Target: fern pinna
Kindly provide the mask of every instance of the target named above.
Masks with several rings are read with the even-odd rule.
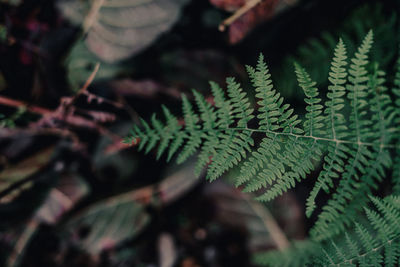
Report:
[[[254,257],[254,261],[259,265],[264,265],[280,267],[285,266],[299,267],[308,266],[358,266],[362,267],[373,266],[379,266],[392,267],[400,265],[399,257],[400,255],[400,223],[400,200],[399,196],[390,196],[383,199],[372,197],[369,198],[375,208],[364,208],[363,212],[366,218],[365,222],[361,223],[359,219],[354,220],[352,229],[345,233],[343,237],[336,240],[329,240],[318,243],[312,240],[300,241],[295,242],[291,248],[282,252],[274,251],[259,254]]]
[[[152,116],[150,124],[142,120],[143,127],[135,126],[125,142],[131,144],[136,144],[147,153],[158,145],[157,159],[166,151],[168,161],[177,153],[177,162],[181,163],[199,151],[195,172],[198,176],[206,166],[206,179],[213,181],[234,166],[240,164],[240,174],[236,179],[237,186],[242,186],[245,192],[258,192],[258,199],[264,201],[270,200],[292,188],[316,168],[317,163],[322,159],[322,169],[307,200],[306,207],[306,216],[311,216],[317,207],[316,200],[321,191],[331,194],[330,200],[323,206],[316,222],[310,233],[313,240],[320,241],[326,240],[342,232],[370,201],[369,195],[382,184],[381,181],[392,174],[395,192],[400,193],[399,171],[400,143],[400,60],[395,85],[390,91],[386,86],[384,72],[380,70],[377,64],[369,64],[368,54],[373,42],[373,34],[371,30],[366,36],[354,56],[349,61],[344,43],[340,40],[335,49],[328,79],[330,83],[327,89],[326,97],[322,98],[316,84],[307,72],[299,64],[295,64],[295,71],[299,86],[305,94],[306,115],[301,119],[274,88],[268,68],[261,54],[255,68],[248,66],[247,71],[256,93],[257,103],[255,112],[252,108],[250,102],[240,85],[232,78],[226,79],[227,87],[226,93],[217,83],[210,83],[214,100],[212,105],[200,93],[193,91],[196,111],[186,96],[182,94],[184,121],[184,125],[178,124],[178,119],[163,105],[163,112],[167,123],[162,123],[156,115]],[[261,142],[256,141],[260,134],[263,135]],[[253,149],[257,142],[257,148]]]

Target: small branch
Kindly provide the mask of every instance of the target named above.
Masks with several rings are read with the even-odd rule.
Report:
[[[105,1],[103,0],[92,0],[93,3],[87,15],[84,20],[83,25],[83,35],[86,35],[92,26],[95,22],[100,9],[103,5]]]
[[[87,91],[87,89],[93,81],[98,71],[100,66],[100,62],[97,62],[92,72],[84,84],[79,90],[76,94],[70,97],[62,97],[61,99],[61,103],[57,110],[62,113],[66,113],[67,109],[72,106],[77,99],[80,95],[87,95],[91,94]]]
[[[100,64],[101,63],[97,62],[94,68],[94,69],[88,78],[83,86],[79,91],[78,94],[86,92],[88,87],[89,87],[89,86],[93,81],[99,69],[100,65]]]
[[[253,8],[257,5],[263,1],[261,0],[249,0],[231,16],[223,21],[219,26],[218,28],[221,32],[225,31],[226,27],[230,25],[244,14]]]
[[[52,111],[48,109],[32,105],[29,104],[22,101],[11,99],[6,97],[0,96],[0,105],[3,105],[17,108],[22,107],[26,108],[29,112],[35,113],[37,114],[44,115],[52,113]]]
[[[66,99],[65,98],[66,102],[71,102],[71,105],[80,95],[84,95],[87,97],[89,104],[94,98],[99,103],[107,103],[117,108],[124,108],[124,105],[120,103],[106,99],[104,98],[91,93],[87,90],[90,85],[93,81],[98,71],[100,66],[100,62],[97,62],[92,72],[88,78],[85,83],[79,90],[77,94],[71,99]]]
[[[114,141],[122,139],[121,137],[113,133],[100,125],[94,120],[90,120],[76,114],[74,114],[76,109],[73,105],[80,95],[86,95],[89,103],[92,99],[96,99],[98,103],[108,103],[118,108],[123,108],[124,105],[98,96],[91,93],[87,90],[90,85],[93,81],[99,69],[100,65],[98,62],[94,68],[94,69],[78,93],[69,97],[61,97],[60,104],[55,110],[51,110],[36,106],[30,105],[22,101],[10,99],[6,97],[0,96],[0,105],[4,105],[17,108],[20,107],[25,107],[30,112],[38,114],[42,116],[37,122],[31,123],[31,129],[27,130],[34,132],[45,132],[47,134],[56,134],[64,136],[69,136],[75,144],[79,143],[77,136],[68,130],[62,129],[54,122],[61,121],[72,127],[93,129]],[[89,112],[87,114],[97,115]],[[44,126],[51,127],[46,129]]]

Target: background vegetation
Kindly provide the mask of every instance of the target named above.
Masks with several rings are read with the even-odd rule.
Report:
[[[293,61],[299,62],[317,83],[322,96],[327,93],[329,64],[340,36],[346,44],[348,54],[352,55],[370,29],[374,30],[374,44],[369,56],[371,62],[379,61],[379,68],[386,71],[388,81],[394,81],[400,41],[399,1],[363,1],[359,0],[319,1],[315,0],[293,1],[172,0],[38,1],[2,0],[0,6],[0,266],[257,266],[273,262],[278,266],[295,262],[301,266],[312,250],[316,252],[315,244],[307,242],[310,230],[317,218],[315,213],[310,217],[305,217],[306,201],[319,171],[313,172],[296,187],[273,201],[261,204],[252,200],[252,196],[240,193],[231,183],[240,174],[235,168],[217,182],[210,184],[194,176],[195,163],[192,159],[179,166],[156,160],[157,150],[145,155],[120,142],[140,116],[148,120],[153,112],[162,112],[161,105],[165,105],[175,114],[180,114],[181,92],[189,96],[193,88],[211,102],[209,80],[223,85],[227,76],[235,76],[252,100],[255,93],[246,74],[245,65],[255,65],[261,51],[270,68],[274,85],[300,116],[305,112],[304,94],[297,84]],[[398,198],[382,199],[371,200],[368,219],[373,222],[381,220],[370,229],[357,231],[348,240],[368,239],[366,232],[390,227],[397,213]],[[383,197],[392,190],[392,184],[382,183],[375,195]],[[253,2],[257,4],[233,20],[225,20]],[[351,251],[351,243],[341,244],[336,240],[328,251],[336,246]],[[293,240],[295,245],[283,254],[267,252],[286,249]],[[348,259],[339,251],[332,262]],[[330,196],[326,194],[318,198],[319,203],[325,203]],[[328,265],[332,263],[313,261],[314,265]]]

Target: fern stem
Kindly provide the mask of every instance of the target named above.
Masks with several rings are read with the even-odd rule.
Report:
[[[262,133],[266,133],[279,136],[290,136],[295,138],[299,138],[312,139],[318,141],[333,142],[339,144],[351,144],[359,146],[376,147],[394,149],[400,149],[400,144],[386,144],[367,142],[357,142],[348,140],[344,140],[335,138],[327,138],[308,135],[304,135],[287,132],[276,132],[271,130],[265,129],[242,128],[236,127],[231,128],[221,129],[218,128],[216,129],[198,129],[198,131],[204,132],[217,131],[221,132],[226,131],[246,131]],[[183,131],[188,131],[184,129]]]

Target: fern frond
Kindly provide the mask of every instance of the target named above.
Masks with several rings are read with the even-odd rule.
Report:
[[[177,164],[184,162],[189,157],[195,153],[198,148],[201,144],[202,133],[200,130],[200,125],[196,124],[199,122],[199,117],[194,112],[192,106],[188,100],[185,95],[182,95],[182,108],[184,116],[185,124],[185,128],[188,134],[186,143],[182,149],[177,159]]]
[[[230,101],[226,100],[224,92],[220,86],[216,83],[214,82],[210,82],[211,90],[214,97],[215,106],[217,109],[216,113],[217,115],[218,120],[217,125],[218,128],[225,129],[229,127],[234,122],[232,117],[230,116],[231,110],[232,109]]]
[[[323,169],[320,173],[314,186],[306,202],[306,216],[310,216],[316,207],[315,200],[317,196],[321,189],[328,193],[330,189],[334,187],[333,180],[339,177],[339,173],[343,171],[345,162],[348,157],[349,148],[344,144],[336,143],[330,143],[327,148],[328,152],[324,159]]]
[[[258,116],[260,129],[265,129],[273,131],[283,130],[283,132],[302,133],[302,129],[296,127],[300,122],[297,115],[293,115],[293,109],[290,108],[289,104],[283,104],[283,97],[273,88],[271,76],[262,54],[260,54],[256,69],[249,66],[246,66],[248,73],[256,92],[256,97],[260,100],[256,103],[260,106]]]
[[[147,140],[147,142],[145,150],[145,154],[149,153],[151,149],[152,149],[156,146],[157,142],[160,138],[157,131],[151,128],[150,126],[145,120],[141,119],[141,121],[144,127],[145,133],[145,135],[141,136],[138,137],[142,140],[143,140],[143,143],[146,143]],[[152,119],[153,122],[155,119],[155,114],[153,114]],[[146,144],[143,144],[143,148],[145,145]]]
[[[210,103],[207,102],[201,94],[194,90],[192,90],[198,109],[200,112],[200,116],[202,123],[203,121],[203,125],[202,129],[206,130],[210,130],[215,128],[216,126],[216,120],[217,118],[213,108]]]
[[[232,78],[226,80],[227,88],[226,92],[216,83],[210,82],[214,103],[210,103],[198,92],[194,91],[195,110],[187,98],[182,94],[183,124],[164,106],[165,124],[153,114],[149,124],[142,119],[142,127],[134,126],[125,143],[139,142],[139,150],[144,149],[146,153],[158,147],[156,157],[160,157],[168,150],[167,161],[177,154],[177,162],[181,163],[199,151],[195,172],[199,176],[206,166],[206,179],[213,181],[233,167],[241,163],[240,174],[234,182],[246,192],[258,191],[258,200],[268,201],[292,188],[316,168],[314,164],[322,160],[322,168],[306,202],[306,215],[310,216],[317,206],[316,200],[321,190],[331,195],[310,232],[313,240],[323,242],[344,232],[373,200],[368,198],[382,183],[388,170],[392,170],[395,194],[400,194],[400,59],[398,63],[395,86],[390,93],[385,85],[385,74],[374,64],[371,73],[367,72],[368,59],[367,54],[371,47],[373,34],[369,32],[347,67],[346,49],[342,40],[336,45],[328,79],[330,83],[325,104],[321,101],[316,84],[311,77],[298,63],[294,64],[297,80],[305,95],[306,111],[304,123],[273,87],[268,67],[261,55],[255,68],[247,66],[247,70],[256,94],[257,109],[254,111],[246,94],[239,83]],[[388,228],[396,217],[381,218],[378,213],[366,211],[373,227],[380,233],[378,241],[392,237],[397,228]],[[345,261],[348,265],[349,254],[355,254],[357,242],[351,242],[352,235],[346,238],[349,251],[340,251],[340,244],[331,245],[336,253],[328,262]],[[375,236],[369,236],[371,231],[360,226],[357,235],[366,242],[362,251],[369,251],[377,246]],[[385,243],[384,247],[388,255],[397,255],[398,251]],[[361,265],[372,260],[367,257],[357,260]],[[383,215],[386,211],[375,203]],[[255,143],[259,144],[256,149],[252,149]],[[391,95],[398,98],[392,102]],[[380,263],[378,256],[374,261]],[[257,125],[254,129],[249,125]]]
[[[242,159],[246,157],[246,151],[251,151],[251,146],[254,146],[254,141],[251,136],[251,132],[247,131],[239,132],[231,130],[227,130],[221,134],[221,142],[216,147],[216,153],[208,167],[206,179],[211,181],[221,176],[226,171],[239,163]],[[238,83],[237,84],[233,78],[227,78],[227,90],[231,105],[231,118],[237,120],[236,128],[243,129],[247,129],[248,122],[254,117],[252,108],[250,108],[250,104],[248,99]]]
[[[367,105],[367,96],[368,92],[366,92],[368,79],[367,71],[365,67],[368,62],[368,57],[367,55],[372,45],[373,39],[373,35],[372,31],[369,31],[351,61],[349,72],[349,80],[350,84],[348,84],[347,88],[349,92],[347,96],[350,100],[351,109],[350,120],[350,127],[354,132],[354,140],[358,142],[366,140],[370,132],[368,128],[371,122],[365,119],[366,112],[365,108]]]
[[[247,127],[247,123],[254,117],[253,113],[253,109],[250,107],[250,103],[239,83],[235,82],[235,78],[227,78],[226,82],[227,84],[227,91],[230,98],[231,105],[232,107],[231,112],[232,118],[237,119],[237,128]]]
[[[400,227],[398,223],[400,219],[400,198],[395,196],[390,196],[382,199],[371,197],[371,200],[378,211],[369,208],[365,208],[364,213],[368,219],[368,223],[360,223],[359,217],[353,218],[352,225],[353,231],[348,231],[342,237],[322,243],[317,243],[310,241],[303,241],[294,243],[291,247],[284,251],[273,251],[255,255],[255,262],[260,265],[267,266],[358,266],[362,267],[371,266],[399,266],[400,262]]]
[[[349,163],[346,165],[340,181],[336,191],[326,205],[323,207],[318,219],[311,232],[311,235],[318,240],[324,240],[338,234],[345,229],[345,226],[349,225],[352,220],[357,213],[357,209],[348,211],[346,210],[348,203],[352,201],[360,185],[359,179],[366,173],[366,168],[371,160],[373,159],[373,155],[365,146],[358,146],[357,150],[350,149]]]
[[[158,127],[156,129],[161,137],[161,139],[160,143],[158,147],[157,155],[157,159],[159,159],[164,152],[168,147],[170,143],[170,142],[179,131],[181,127],[178,122],[177,118],[171,114],[171,113],[167,107],[163,106],[162,107],[166,120],[166,125],[164,128],[161,123],[157,122]],[[154,119],[155,121],[155,116]]]
[[[341,138],[347,136],[344,116],[340,112],[344,106],[344,101],[343,97],[345,94],[345,86],[347,74],[346,66],[347,64],[346,59],[347,61],[346,49],[341,38],[339,42],[335,48],[333,60],[332,61],[328,79],[330,81],[331,85],[328,86],[328,92],[327,96],[328,100],[325,104],[326,123],[328,127],[328,134],[329,138],[336,139]]]
[[[319,255],[321,252],[322,254],[320,246],[316,243],[308,240],[304,241],[297,241],[293,243],[291,247],[283,251],[271,251],[264,253],[259,253],[254,256],[253,260],[256,264],[261,266],[282,267],[300,267],[309,266],[311,259],[314,255]]]
[[[370,131],[369,137],[370,137],[374,140],[379,140],[379,144],[384,144],[388,142],[391,142],[393,137],[389,129],[393,123],[396,116],[396,109],[393,107],[391,99],[387,92],[387,88],[383,85],[386,81],[385,77],[385,73],[378,68],[378,64],[374,64],[373,68],[373,72],[369,80],[369,84],[368,85],[371,90],[371,99],[369,102],[372,113],[372,119],[371,117],[373,131]]]
[[[257,150],[252,152],[249,158],[243,165],[240,172],[240,176],[236,180],[236,186],[242,185],[247,182],[252,178],[256,176],[259,171],[264,169],[265,164],[272,162],[274,155],[280,154],[278,152],[282,149],[280,143],[275,141],[277,138],[277,136],[271,136],[267,135],[262,141]],[[276,169],[272,175],[280,176],[280,169]],[[249,191],[254,191],[260,188],[262,186],[257,186],[257,188]]]
[[[394,234],[399,233],[400,233],[400,225],[398,221],[400,217],[400,208],[393,205],[393,203],[395,203],[396,198],[392,198],[388,201],[382,201],[379,199],[375,197],[370,197],[372,201],[372,202],[376,207],[384,216],[385,220],[386,220],[390,223],[390,227],[394,227],[390,231],[393,230]],[[385,233],[389,233],[390,232],[388,231]],[[393,235],[392,237],[389,238],[393,238]],[[379,227],[381,227],[380,224]]]
[[[327,127],[326,135],[334,140],[345,137],[347,136],[344,116],[341,112],[344,106],[345,87],[347,75],[346,65],[347,65],[346,59],[347,61],[346,49],[342,40],[340,39],[335,49],[328,80],[332,83],[328,87],[328,91],[327,96],[328,100],[325,104],[325,123]],[[333,179],[338,177],[337,171],[342,171],[344,162],[347,157],[348,148],[344,145],[340,144],[337,141],[336,144],[330,144],[328,148],[328,153],[325,157],[325,162],[323,166],[323,170],[318,177],[316,184],[311,192],[306,204],[306,215],[310,216],[316,207],[315,200],[321,189],[323,189],[327,192],[329,192],[329,188],[333,186]]]
[[[336,193],[334,193],[332,200],[328,202],[313,230],[313,235],[319,238],[326,238],[343,230],[362,207],[366,205],[369,201],[365,196],[371,194],[371,190],[377,188],[377,183],[381,181],[385,175],[385,169],[392,167],[392,162],[389,151],[382,145],[392,140],[389,128],[393,122],[394,112],[390,98],[386,93],[386,88],[382,85],[385,81],[383,72],[379,70],[375,64],[374,72],[369,79],[368,84],[365,89],[364,95],[372,96],[368,104],[372,113],[371,121],[374,123],[371,127],[368,123],[363,124],[361,129],[366,129],[370,128],[374,129],[363,135],[376,141],[377,146],[369,148],[363,146],[365,157],[359,157],[360,145],[355,154],[354,149],[350,154],[350,164],[346,166],[350,172],[344,171]],[[319,187],[314,187],[310,197],[313,197],[314,190]],[[339,204],[335,199],[340,200]]]
[[[308,142],[304,142],[298,147],[293,147],[288,150],[293,151],[299,154],[293,158],[295,159],[292,165],[289,166],[288,171],[284,172],[281,178],[277,179],[275,184],[274,184],[263,194],[257,197],[258,200],[263,201],[269,201],[282,194],[290,189],[295,187],[297,181],[298,183],[308,175],[314,168],[313,161],[317,161],[317,159],[321,157],[322,153],[321,145],[314,140],[308,140]],[[293,143],[289,144],[293,146]]]
[[[365,207],[365,213],[369,221],[369,227],[365,227],[359,223],[355,223],[355,228],[356,236],[352,237],[346,236],[346,241],[340,244],[333,242],[334,250],[338,253],[329,253],[333,258],[333,262],[326,260],[326,266],[379,266],[383,263],[387,266],[398,266],[400,253],[399,247],[400,241],[400,228],[398,222],[400,219],[400,209],[399,205],[394,205],[393,201],[394,197],[382,199],[371,197],[372,201],[379,212],[373,210]]]
[[[251,133],[247,132],[239,133],[234,131],[230,131],[222,136],[222,140],[217,147],[217,153],[208,167],[206,179],[212,181],[216,179],[222,175],[226,171],[239,163],[242,159],[246,157],[246,153],[251,150],[251,146],[253,146],[254,142],[251,137]]]
[[[297,63],[294,63],[295,69],[299,86],[302,88],[306,96],[305,101],[307,104],[306,110],[307,112],[305,116],[307,118],[304,122],[304,131],[310,136],[322,136],[324,132],[323,131],[324,124],[322,123],[325,119],[322,114],[323,106],[320,104],[321,100],[318,96],[319,95],[318,90],[315,86],[316,86],[316,82],[312,80],[308,73]]]
[[[331,222],[328,227],[334,229],[347,224],[356,216],[362,207],[366,206],[369,200],[366,196],[372,194],[372,190],[378,189],[378,185],[385,177],[385,170],[392,167],[392,161],[390,151],[381,145],[391,140],[389,127],[392,122],[392,108],[390,98],[385,92],[386,88],[381,85],[384,83],[383,73],[378,70],[376,65],[374,71],[370,79],[368,87],[368,94],[373,97],[369,102],[372,113],[371,121],[373,121],[373,132],[377,145],[370,148],[370,160],[364,163],[365,167],[365,171],[358,170],[358,175],[354,175],[355,180],[347,181],[353,184],[356,190],[352,190],[347,193],[347,199],[338,218]],[[339,183],[338,193],[342,192]],[[334,203],[334,207],[338,204]]]
[[[217,153],[216,149],[218,146],[220,142],[219,138],[218,133],[214,133],[209,135],[204,143],[198,156],[198,159],[195,166],[194,173],[196,176],[200,176],[201,173],[203,169]]]

